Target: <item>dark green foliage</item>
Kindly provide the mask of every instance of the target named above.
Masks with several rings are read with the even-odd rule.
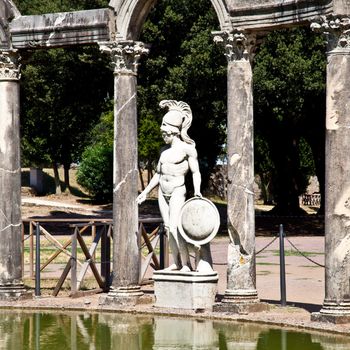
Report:
[[[93,199],[100,201],[111,201],[113,190],[113,147],[99,143],[94,145],[87,147],[82,156],[82,160],[77,173],[77,182],[86,189]]]
[[[140,157],[142,165],[155,164],[159,156],[159,150],[162,143],[159,130],[161,119],[165,112],[157,106],[162,99],[173,99],[186,101],[191,106],[193,113],[193,124],[188,134],[196,141],[204,184],[208,174],[214,165],[224,143],[226,119],[226,65],[225,58],[220,48],[215,46],[211,32],[218,29],[218,23],[216,15],[210,1],[200,0],[193,1],[177,0],[161,0],[153,10],[145,24],[141,39],[145,42],[151,44],[150,54],[141,64],[139,72],[139,106],[140,116],[139,125]]]
[[[22,100],[22,119],[23,153],[24,159],[33,164],[40,164],[50,161],[56,161],[60,163],[71,162],[78,159],[84,146],[86,134],[94,124],[105,103],[104,99],[108,91],[107,87],[112,88],[110,73],[105,67],[106,63],[95,48],[68,49],[59,49],[35,52],[23,69]],[[104,82],[110,83],[104,87]]]
[[[87,143],[87,135],[96,123],[104,107],[106,95],[113,93],[113,76],[108,68],[109,60],[99,52],[98,47],[73,47],[75,48],[43,50],[24,53],[22,76],[21,122],[22,144],[22,164],[28,166],[45,166],[52,165],[55,169],[60,164],[64,166],[66,187],[69,187],[68,170],[72,162],[78,161]],[[54,11],[65,11],[102,6],[102,1],[23,1],[16,1],[21,12],[33,14]],[[59,183],[58,178],[55,183]]]
[[[322,188],[322,174],[319,164],[324,161],[324,142],[325,96],[325,69],[326,63],[325,46],[323,38],[305,29],[299,29],[277,31],[268,35],[255,58],[254,77],[254,96],[256,143],[256,171],[264,178],[268,174],[268,181],[272,182],[274,198],[277,204],[275,211],[282,214],[299,213],[299,208],[298,196],[304,192],[308,183],[308,176],[315,173],[315,167]],[[319,155],[314,158],[315,162],[311,161],[312,155]]]
[[[323,189],[324,174],[325,47],[323,38],[315,35],[305,28],[272,32],[261,46],[255,58],[254,78],[255,140],[255,170],[261,177],[266,201],[272,200],[271,192],[277,204],[277,209],[282,213],[299,212],[298,197],[306,188],[308,175],[316,173]],[[226,129],[226,61],[221,48],[214,45],[211,31],[219,29],[216,15],[209,0],[159,0],[151,12],[142,32],[141,40],[151,45],[150,55],[142,60],[138,74],[139,146],[140,167],[150,170],[155,167],[163,141],[160,136],[159,127],[164,111],[157,106],[162,99],[177,99],[189,103],[193,111],[193,124],[189,132],[191,137],[196,140],[204,186],[208,175],[224,148]],[[113,113],[103,114],[99,124],[90,132],[104,109],[106,97],[113,95],[113,77],[108,68],[108,58],[101,56],[96,47],[60,49],[35,52],[24,60],[22,91],[22,144],[24,164],[29,165],[63,164],[67,167],[73,161],[79,161],[86,144],[90,145],[83,157],[82,164],[100,154],[104,157],[111,156],[113,137]],[[106,7],[108,0],[16,0],[21,14],[32,14]],[[113,171],[110,161],[95,163],[96,172]]]
[[[82,10],[107,7],[109,2],[108,0],[13,0],[18,8],[22,15],[32,15],[48,13],[59,12],[67,12],[71,11]]]
[[[88,191],[92,198],[99,201],[108,201],[112,200],[113,182],[113,111],[109,111],[101,115],[100,121],[93,129],[90,136],[90,145],[87,147],[82,156],[77,175],[77,182]]]

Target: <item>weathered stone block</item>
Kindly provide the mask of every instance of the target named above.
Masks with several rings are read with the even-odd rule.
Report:
[[[270,308],[269,304],[261,302],[258,299],[257,301],[249,303],[232,303],[224,302],[218,303],[213,306],[213,311],[216,312],[222,312],[238,314],[248,314],[252,313],[268,311]]]
[[[211,310],[215,301],[215,296],[217,292],[217,286],[218,276],[217,272],[208,273],[169,271],[155,271],[153,275],[154,283],[154,288],[156,300],[155,306],[166,308],[189,309],[195,310],[200,309]]]
[[[20,48],[64,47],[72,45],[97,43],[101,41],[108,41],[111,35],[110,28],[111,24],[110,13],[108,9],[93,10],[48,14],[29,16],[21,16],[12,21],[10,25],[10,29],[13,47]]]
[[[322,322],[336,324],[343,324],[350,323],[350,314],[346,315],[325,314],[321,312],[317,312],[319,313],[312,313],[311,316],[311,321],[318,322]]]
[[[232,19],[232,24],[234,28],[249,29],[276,28],[287,25],[291,26],[301,22],[312,20],[315,16],[326,15],[332,13],[332,4],[331,0],[290,0],[286,1],[278,0],[227,0],[227,7]]]
[[[349,15],[350,13],[350,0],[333,0],[333,13],[336,15]]]

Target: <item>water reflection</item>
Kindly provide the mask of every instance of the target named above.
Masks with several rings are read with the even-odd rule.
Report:
[[[0,349],[9,350],[17,350],[21,349],[36,350],[42,349],[49,350],[63,349],[82,350],[112,349],[123,350],[159,350],[164,349],[219,350],[341,350],[350,349],[350,338],[312,333],[302,333],[278,329],[270,329],[260,325],[242,324],[231,322],[220,322],[207,320],[177,319],[121,314],[85,314],[71,313],[66,314],[52,313],[11,312],[0,310]]]

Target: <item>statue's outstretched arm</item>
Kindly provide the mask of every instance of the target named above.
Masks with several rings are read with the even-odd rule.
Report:
[[[136,202],[139,204],[143,203],[146,199],[148,194],[159,184],[160,178],[160,174],[157,172],[156,172],[149,183],[141,194],[137,197]]]

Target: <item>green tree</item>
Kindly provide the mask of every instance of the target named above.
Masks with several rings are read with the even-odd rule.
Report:
[[[61,12],[65,12],[90,9],[107,7],[109,0],[12,0],[18,8],[22,15],[32,15],[48,13]]]
[[[297,28],[298,29],[277,31],[268,35],[255,58],[254,77],[254,90],[255,124],[257,135],[268,144],[268,149],[273,165],[271,169],[271,178],[276,203],[275,212],[282,214],[295,214],[300,212],[298,196],[304,192],[308,182],[308,176],[316,170],[322,189],[324,180],[321,163],[324,163],[323,137],[325,94],[325,46],[323,38],[314,34],[307,29]],[[258,173],[263,172],[264,167],[257,163],[256,168]],[[314,158],[314,163],[307,160],[311,157],[310,148]]]
[[[140,154],[140,158],[143,164],[154,166],[159,156],[159,146],[161,142],[159,128],[164,111],[160,110],[158,106],[159,102],[164,99],[173,99],[186,101],[191,106],[193,113],[193,124],[190,130],[190,136],[196,141],[204,185],[221,151],[225,136],[226,116],[226,65],[225,58],[220,48],[214,44],[211,31],[219,28],[216,14],[209,1],[161,0],[152,11],[144,26],[141,40],[152,45],[150,53],[140,66],[139,75],[139,105],[140,117],[139,124]]]
[[[114,115],[112,110],[109,110],[101,115],[99,123],[91,130],[89,138],[89,143],[82,155],[80,165],[77,174],[77,182],[88,191],[90,195],[94,200],[101,201],[109,201],[112,199],[113,189],[113,135],[114,131],[113,127],[114,121]]]
[[[99,53],[98,47],[89,46],[63,49],[41,50],[33,52],[25,58],[22,73],[22,114],[21,118],[22,146],[24,164],[40,166],[51,164],[54,170],[57,191],[60,192],[58,172],[58,165],[62,164],[64,168],[66,189],[69,188],[69,170],[71,162],[78,161],[87,142],[86,135],[96,123],[105,103],[105,97],[113,92],[113,77],[108,68],[108,58]],[[68,11],[102,6],[107,1],[48,1],[38,0],[30,1],[22,0],[17,2],[20,11],[24,14],[46,13],[53,11]]]
[[[80,185],[86,189],[94,200],[101,201],[110,201],[112,197],[113,191],[113,147],[109,147],[109,144],[97,143],[86,148],[82,156],[82,160],[77,173],[77,180]]]

